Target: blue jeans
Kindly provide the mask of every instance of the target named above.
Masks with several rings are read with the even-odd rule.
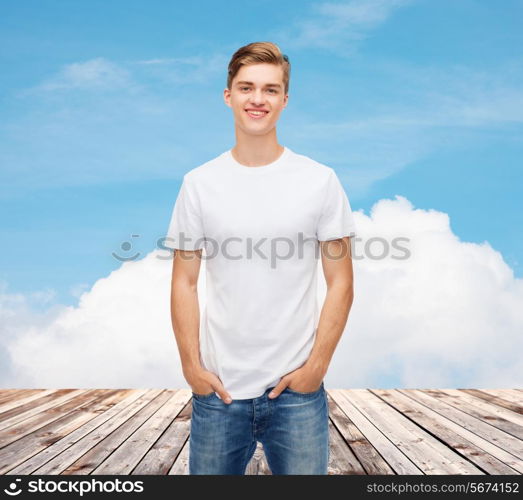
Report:
[[[277,398],[272,399],[267,396],[272,388],[268,388],[263,395],[256,398],[234,400],[229,404],[224,403],[214,392],[207,395],[193,394],[189,449],[189,474],[245,474],[246,467],[253,455],[258,441],[262,444],[268,464],[273,474],[327,474],[329,454],[329,436],[328,429],[329,417],[326,391],[323,382],[318,390],[306,393],[298,392],[288,388],[284,389]]]

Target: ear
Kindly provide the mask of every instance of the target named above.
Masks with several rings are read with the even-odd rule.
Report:
[[[231,107],[230,99],[231,91],[227,88],[225,88],[223,92],[224,101],[227,106]]]

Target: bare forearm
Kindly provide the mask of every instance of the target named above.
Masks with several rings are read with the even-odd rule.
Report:
[[[185,283],[173,283],[171,287],[171,321],[179,351],[182,365],[183,373],[186,374],[196,369],[201,368],[199,344],[199,337],[200,317],[197,288]]]
[[[307,365],[325,374],[339,340],[345,328],[353,300],[353,290],[351,286],[341,285],[333,285],[327,291],[324,303],[321,311],[315,341],[310,355],[307,361]]]

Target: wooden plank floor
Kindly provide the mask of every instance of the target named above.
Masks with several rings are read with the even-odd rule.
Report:
[[[329,474],[477,474],[500,475],[523,473],[523,389],[327,389],[330,419],[330,451]],[[8,389],[0,391],[0,474],[187,474],[192,393],[187,389]],[[260,443],[247,468],[246,474],[271,474]]]

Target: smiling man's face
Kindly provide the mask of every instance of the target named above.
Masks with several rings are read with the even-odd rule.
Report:
[[[280,65],[261,63],[241,67],[231,83],[231,89],[224,89],[224,101],[233,110],[236,126],[246,133],[253,135],[264,135],[274,128],[283,109],[287,104],[288,97],[285,93],[283,78],[283,69]]]

